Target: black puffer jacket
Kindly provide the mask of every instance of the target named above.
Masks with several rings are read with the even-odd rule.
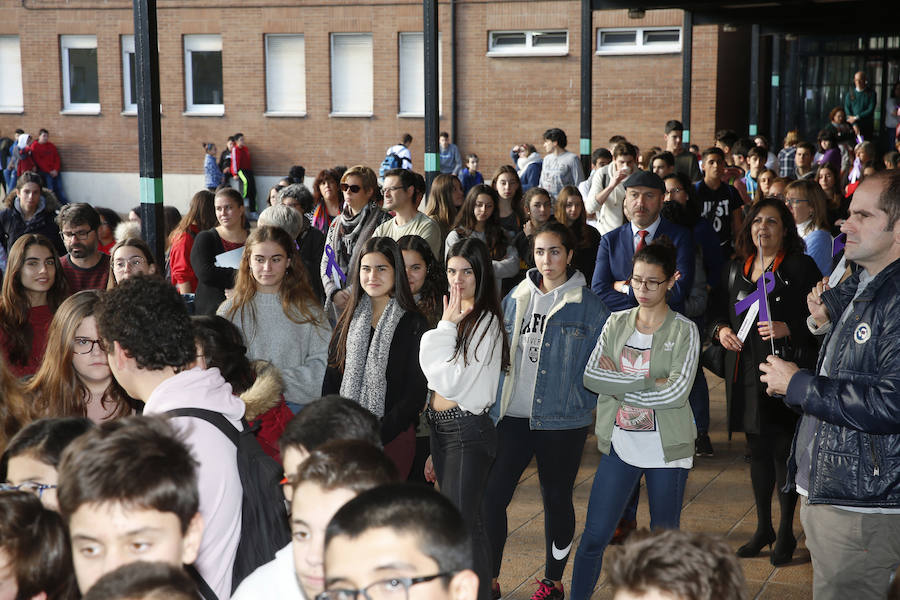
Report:
[[[792,377],[785,400],[820,420],[815,433],[809,484],[809,502],[862,507],[900,508],[900,260],[896,260],[877,274],[853,304],[852,311],[843,325],[830,331],[823,347],[835,336],[834,355],[828,368],[829,378],[817,376],[825,353],[821,351],[816,371],[802,370]],[[837,323],[855,294],[859,280],[858,272],[833,290],[826,291],[822,297],[833,323]],[[796,471],[795,448],[790,461],[791,482]]]
[[[59,206],[56,196],[49,189],[44,188],[41,193],[43,208],[39,208],[35,215],[27,223],[19,210],[15,206],[18,190],[14,190],[8,194],[4,202],[4,208],[0,213],[0,242],[7,253],[16,240],[24,234],[32,233],[44,235],[52,242],[60,256],[66,254],[66,250],[61,238],[59,229],[54,219]]]

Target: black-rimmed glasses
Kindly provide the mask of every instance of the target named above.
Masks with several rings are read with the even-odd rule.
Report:
[[[75,337],[72,343],[72,349],[75,354],[88,354],[92,352],[95,344],[98,345],[101,351],[105,351],[106,349],[105,345],[101,339],[93,339],[82,337]]]
[[[361,589],[337,589],[325,591],[318,595],[315,600],[357,600],[361,598],[368,600],[408,600],[409,588],[414,585],[445,577],[453,577],[454,572],[442,572],[430,576],[414,577],[395,577],[375,582]]]

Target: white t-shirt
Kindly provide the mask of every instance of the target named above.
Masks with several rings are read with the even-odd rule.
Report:
[[[294,567],[292,546],[290,542],[289,544],[277,552],[273,560],[259,567],[248,576],[244,580],[235,591],[232,600],[268,600],[274,598],[282,600],[306,600],[297,580]]]
[[[614,449],[619,458],[628,464],[640,468],[692,468],[693,458],[689,457],[666,463],[654,410],[640,407],[622,406],[617,414],[611,441]],[[624,373],[642,374],[645,378],[649,376],[651,347],[653,334],[644,334],[635,330],[627,340],[621,352],[619,369]]]

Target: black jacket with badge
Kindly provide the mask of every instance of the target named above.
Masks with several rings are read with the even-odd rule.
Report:
[[[815,371],[803,369],[793,376],[787,390],[786,401],[820,420],[815,434],[808,491],[810,502],[861,507],[900,508],[900,260],[896,260],[876,275],[853,304],[852,311],[842,326],[831,329],[822,348],[835,336],[834,355],[828,368],[829,377],[817,376],[825,355],[822,351]],[[833,324],[838,322],[855,294],[861,273],[856,273],[836,288],[821,295]],[[796,472],[795,449],[789,464],[791,482]]]

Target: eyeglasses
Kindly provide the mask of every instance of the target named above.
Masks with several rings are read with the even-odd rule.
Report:
[[[659,281],[647,279],[647,280],[631,277],[631,286],[635,289],[639,289],[643,286],[647,290],[652,292],[657,290],[661,284],[665,283],[665,281]]]
[[[64,231],[60,232],[61,237],[65,240],[70,240],[76,238],[81,241],[86,240],[93,231],[91,228],[87,230],[71,231]]]
[[[375,582],[361,589],[343,589],[327,590],[316,596],[315,600],[357,600],[361,597],[367,600],[408,600],[409,588],[414,585],[445,577],[452,577],[454,572],[443,572],[428,576],[411,578],[403,577],[396,577]]]
[[[95,344],[98,345],[101,351],[105,351],[106,349],[104,342],[99,339],[93,339],[82,337],[75,337],[72,343],[72,349],[75,354],[88,354],[92,352]]]
[[[670,189],[666,190],[665,194],[673,194],[682,192],[684,189],[679,187],[675,187]]]
[[[360,192],[362,188],[361,186],[354,184],[352,185],[344,183],[340,183],[340,189],[344,192],[350,191],[355,194]]]
[[[115,270],[125,270],[129,266],[133,268],[137,268],[145,264],[146,260],[145,258],[136,256],[126,260],[124,259],[118,259],[114,261],[113,265]]]
[[[39,498],[40,498],[45,490],[58,488],[58,486],[54,484],[43,484],[31,481],[27,481],[17,485],[13,485],[6,483],[0,483],[0,491],[20,491],[32,494]]]
[[[392,192],[404,189],[404,186],[400,186],[384,187],[382,191],[384,195],[388,193],[388,192]]]
[[[808,202],[808,200],[807,199],[799,198],[786,198],[785,197],[784,202],[789,205],[799,205],[799,204]]]

